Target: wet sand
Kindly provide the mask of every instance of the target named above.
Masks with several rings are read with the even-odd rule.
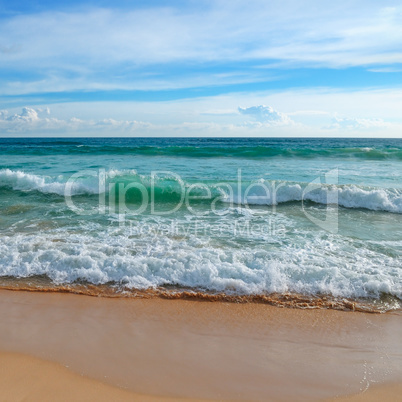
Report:
[[[306,310],[281,308],[260,304],[244,304],[154,299],[124,299],[0,290],[0,334],[1,390],[0,400],[32,400],[57,400],[59,382],[71,381],[67,387],[75,390],[68,400],[101,400],[96,395],[115,395],[106,400],[142,399],[146,395],[156,398],[177,398],[232,400],[331,400],[336,397],[362,393],[366,399],[374,392],[391,395],[395,389],[399,392],[399,385],[378,386],[383,383],[398,384],[402,383],[402,318],[401,313],[373,314],[327,310]],[[14,373],[14,380],[6,379]],[[98,392],[95,396],[85,392]],[[60,377],[50,377],[49,372]],[[22,363],[27,358],[30,363]]]

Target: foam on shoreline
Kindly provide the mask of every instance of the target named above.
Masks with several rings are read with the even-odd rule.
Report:
[[[186,289],[174,286],[144,289],[135,289],[118,286],[85,284],[68,284],[62,285],[50,284],[48,280],[40,277],[32,279],[0,278],[0,290],[22,291],[46,293],[69,293],[77,295],[111,298],[121,298],[150,299],[157,298],[171,300],[186,300],[211,302],[239,303],[244,304],[248,303],[263,304],[280,307],[302,309],[329,309],[341,311],[352,311],[370,313],[384,313],[401,309],[399,301],[393,298],[386,297],[382,300],[378,300],[338,298],[330,295],[322,295],[318,296],[293,293],[251,294],[246,295],[230,294],[219,292],[208,292],[204,290],[190,288]]]

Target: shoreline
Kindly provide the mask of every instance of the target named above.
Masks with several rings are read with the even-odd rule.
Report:
[[[329,295],[310,295],[287,292],[287,293],[253,294],[233,294],[221,292],[206,291],[201,289],[170,286],[166,287],[139,289],[107,284],[99,285],[74,283],[58,285],[51,283],[50,279],[39,276],[26,278],[0,278],[0,290],[46,293],[65,293],[86,296],[112,298],[147,299],[159,298],[159,299],[216,302],[243,304],[248,303],[269,305],[284,308],[311,309],[326,309],[370,313],[402,312],[401,300],[388,296],[381,299],[364,299],[340,297],[336,297]]]
[[[356,394],[375,384],[402,382],[402,362],[400,343],[402,329],[400,313],[374,314],[346,312],[318,309],[285,309],[264,304],[206,303],[185,300],[141,299],[90,297],[67,294],[0,290],[0,351],[23,354],[69,367],[71,371],[91,380],[126,389],[131,393],[161,398],[255,400],[331,400],[337,397]]]

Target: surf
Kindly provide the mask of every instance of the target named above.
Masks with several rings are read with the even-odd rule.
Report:
[[[384,211],[394,213],[402,213],[402,189],[394,188],[377,188],[353,185],[321,185],[318,189],[304,193],[309,183],[260,179],[242,181],[239,195],[239,183],[233,180],[218,179],[206,181],[183,181],[176,175],[141,175],[133,170],[124,171],[116,170],[110,170],[103,173],[107,185],[100,187],[98,174],[95,170],[93,175],[83,174],[71,184],[68,195],[77,196],[93,196],[98,195],[108,190],[108,197],[113,197],[115,202],[119,202],[118,192],[119,186],[124,189],[135,184],[134,189],[125,192],[125,202],[136,204],[143,202],[144,195],[138,189],[140,185],[146,191],[148,199],[160,204],[183,202],[186,191],[191,190],[191,197],[199,203],[211,204],[215,201],[235,205],[251,205],[270,206],[283,203],[308,201],[323,205],[328,205],[328,193],[336,193],[338,205],[345,208],[360,208],[375,211]],[[54,178],[50,176],[37,175],[3,168],[0,172],[0,187],[18,192],[36,192],[44,194],[52,194],[63,197],[67,195],[68,176]],[[205,197],[205,190],[209,191],[210,197]]]

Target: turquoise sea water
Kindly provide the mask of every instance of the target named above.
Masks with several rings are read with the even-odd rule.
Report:
[[[402,297],[402,139],[126,139],[119,138],[81,139],[0,139],[0,276],[4,278],[27,278],[44,277],[56,284],[81,282],[142,289],[159,287],[186,288],[231,294],[253,294],[292,293],[374,300],[391,299],[396,306]]]

